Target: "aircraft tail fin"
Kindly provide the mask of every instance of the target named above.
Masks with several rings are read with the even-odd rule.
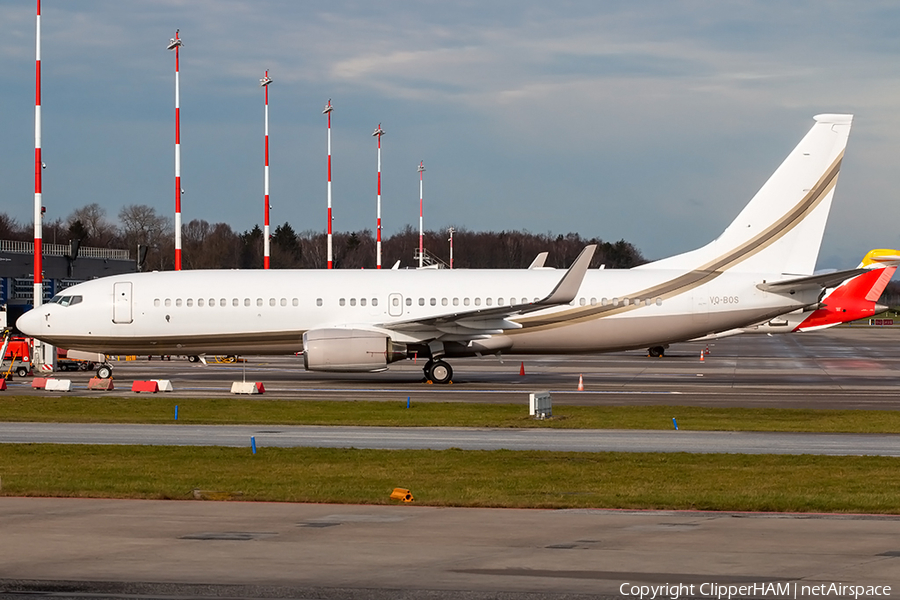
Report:
[[[811,275],[814,271],[852,121],[852,115],[825,114],[814,117],[815,123],[811,129],[735,219],[716,240],[699,249],[638,267],[720,271],[732,270],[739,271]]]

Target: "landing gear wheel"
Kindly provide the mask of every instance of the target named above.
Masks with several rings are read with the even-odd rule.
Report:
[[[188,357],[188,361],[191,363],[195,363],[199,362],[199,356],[195,355],[189,355]]]
[[[108,365],[101,365],[97,370],[96,374],[98,378],[102,379],[106,379],[111,378],[112,374],[112,367]]]
[[[449,364],[442,360],[438,360],[430,364],[427,373],[427,377],[433,382],[437,384],[445,384],[449,383],[452,377],[452,369]]]
[[[655,346],[648,349],[648,355],[651,357],[663,357],[666,349],[662,346]]]

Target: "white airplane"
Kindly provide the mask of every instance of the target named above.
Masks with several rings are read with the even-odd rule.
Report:
[[[436,383],[449,383],[453,374],[447,358],[491,354],[551,354],[605,352],[652,347],[755,324],[798,309],[818,307],[824,290],[860,273],[859,269],[823,275],[813,274],[853,116],[828,114],[816,116],[813,127],[721,236],[699,249],[627,270],[587,269],[595,247],[588,246],[561,277],[558,271],[537,268],[522,270],[226,270],[137,273],[99,279],[72,286],[46,304],[25,314],[16,323],[22,332],[62,348],[108,354],[285,354],[302,352],[305,368],[312,371],[371,372],[385,370],[390,362],[417,357],[425,360],[425,377]],[[97,375],[110,376],[109,365],[102,366]]]

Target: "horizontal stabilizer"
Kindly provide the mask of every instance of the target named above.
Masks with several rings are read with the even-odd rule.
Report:
[[[763,291],[782,294],[799,292],[809,290],[833,288],[849,279],[866,272],[865,267],[843,271],[797,278],[775,282],[758,284],[757,288]]]

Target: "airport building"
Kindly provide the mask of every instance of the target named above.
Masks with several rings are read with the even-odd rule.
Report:
[[[80,247],[76,244],[46,244],[42,244],[43,258],[44,302],[66,288],[81,282],[101,277],[136,272],[136,262],[128,250],[106,248]],[[5,306],[8,314],[8,323],[13,324],[18,316],[33,307],[34,283],[34,242],[0,240],[0,306]]]

